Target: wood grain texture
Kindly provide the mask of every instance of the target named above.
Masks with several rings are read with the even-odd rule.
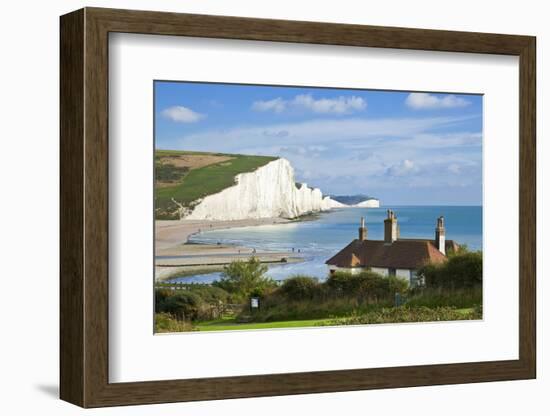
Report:
[[[85,89],[85,107],[84,150],[85,166],[84,181],[85,187],[84,206],[85,254],[84,259],[85,317],[84,328],[86,336],[84,355],[86,367],[84,392],[86,406],[97,401],[108,379],[108,223],[109,219],[108,210],[108,38],[108,32],[101,29],[100,22],[85,11],[85,42],[86,48],[84,54],[86,65],[84,69]]]
[[[84,186],[83,180],[84,164],[83,150],[84,128],[84,80],[83,76],[84,62],[84,12],[80,10],[61,19],[60,26],[61,33],[60,42],[60,223],[60,398],[79,405],[84,405],[83,380],[85,369],[82,352],[84,348],[84,316],[83,312],[84,298],[83,276],[84,234],[83,222],[84,214],[83,208]]]
[[[61,17],[61,376],[61,398],[84,407],[91,407],[312,393],[535,378],[536,373],[535,292],[536,205],[535,183],[535,41],[534,37],[290,21],[89,8]],[[519,272],[520,314],[519,360],[282,374],[127,383],[109,383],[108,378],[108,94],[108,32],[115,32],[338,45],[513,55],[520,56],[520,268]]]
[[[520,158],[519,203],[520,222],[519,227],[520,238],[519,269],[520,288],[519,293],[520,315],[519,319],[520,359],[528,369],[532,378],[536,378],[536,41],[534,37],[523,50],[520,55],[520,95],[519,112],[520,116],[519,147]]]

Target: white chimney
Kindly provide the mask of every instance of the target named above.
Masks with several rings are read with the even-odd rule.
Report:
[[[387,217],[384,221],[384,240],[386,244],[391,244],[399,238],[399,227],[397,222],[397,218],[395,214],[392,210],[387,210]]]
[[[438,249],[442,254],[446,255],[445,244],[446,246],[445,232],[444,221],[444,217],[440,216],[437,221],[437,223],[435,231],[435,244]]]
[[[361,217],[360,225],[359,230],[359,240],[361,241],[366,240],[367,236],[367,229],[365,225],[365,221],[364,217]]]

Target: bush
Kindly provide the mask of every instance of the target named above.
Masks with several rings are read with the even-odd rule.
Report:
[[[278,291],[288,300],[297,300],[312,299],[320,294],[322,286],[317,279],[306,276],[297,276],[286,279]]]
[[[225,306],[232,301],[231,295],[221,288],[203,284],[188,284],[186,285],[175,285],[177,289],[167,289],[160,287],[155,290],[155,311],[159,313],[167,313],[177,319],[194,320],[212,319],[217,317],[225,310]]]
[[[188,285],[187,287],[189,291],[196,294],[201,297],[202,300],[207,303],[212,304],[227,303],[231,302],[231,295],[225,290],[219,287],[202,284],[195,284],[193,285]]]
[[[480,252],[470,252],[459,255],[452,256],[445,265],[446,272],[456,287],[471,287],[480,286],[482,283],[482,256]]]
[[[336,319],[320,324],[323,326],[346,325],[371,324],[414,322],[422,322],[445,321],[482,319],[480,309],[474,309],[466,311],[462,311],[449,307],[430,308],[424,307],[412,307],[404,306],[393,308],[384,308],[363,314],[345,318]]]
[[[193,320],[198,318],[207,307],[205,303],[198,294],[186,290],[176,291],[166,296],[163,290],[156,290],[159,295],[159,300],[156,302],[158,306],[157,307],[156,312],[162,312],[167,313],[180,320]]]
[[[358,274],[354,274],[338,272],[331,275],[326,283],[333,293],[338,295],[358,297],[362,299],[369,299],[373,300],[384,299],[393,299],[395,293],[404,293],[408,287],[408,282],[404,280],[392,276],[386,277],[370,271],[366,271]]]
[[[327,281],[322,283],[311,277],[305,276],[298,276],[285,280],[281,286],[264,297],[261,308],[250,317],[253,321],[264,322],[284,320],[330,318],[336,316],[347,316],[359,313],[363,313],[384,307],[393,306],[395,293],[405,293],[409,284],[405,280],[393,277],[385,277],[369,271],[354,275],[347,273],[338,273],[331,275]],[[248,316],[249,312],[247,308],[242,312]]]
[[[184,166],[178,167],[172,164],[168,163],[157,162],[155,165],[155,180],[161,182],[178,182],[189,172],[189,168]]]
[[[482,285],[482,256],[481,252],[463,252],[450,256],[447,262],[437,265],[431,264],[425,266],[417,271],[420,276],[422,273],[425,277],[426,286],[430,288],[450,288],[450,289],[479,287]]]
[[[407,306],[423,306],[433,308],[447,306],[459,308],[469,308],[474,307],[482,303],[482,290],[480,286],[476,287],[470,288],[459,288],[454,290],[443,288],[416,288],[410,291],[409,295],[406,300]]]
[[[161,306],[166,299],[170,296],[171,296],[173,292],[171,290],[167,289],[155,289],[155,311],[158,312],[161,310]]]

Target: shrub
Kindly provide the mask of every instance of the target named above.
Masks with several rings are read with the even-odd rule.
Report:
[[[322,284],[312,277],[304,276],[298,276],[285,280],[281,286],[264,297],[261,308],[250,317],[253,321],[264,322],[283,320],[328,318],[336,316],[347,316],[357,313],[364,313],[370,310],[393,306],[395,293],[405,293],[409,284],[405,281],[394,277],[386,277],[370,272],[365,272],[354,275],[347,273],[338,273],[331,275],[327,281]],[[245,309],[242,313],[248,316],[249,310]]]
[[[155,311],[161,313],[167,313],[178,319],[193,320],[213,319],[221,314],[225,309],[226,304],[232,301],[230,294],[221,288],[203,284],[188,284],[186,285],[176,285],[177,289],[167,289],[160,287],[155,290]]]
[[[207,306],[198,294],[183,290],[181,291],[175,291],[167,296],[163,293],[160,294],[158,304],[157,312],[162,312],[167,313],[180,320],[192,320],[197,319],[206,308]],[[164,292],[161,290],[157,290],[157,292]]]
[[[180,167],[176,167],[175,165],[168,163],[157,162],[155,165],[155,180],[162,182],[175,182],[179,181],[189,172],[189,168],[184,166]]]
[[[195,284],[193,285],[188,285],[187,287],[189,291],[198,295],[205,302],[210,304],[227,303],[231,302],[231,295],[225,290],[219,287],[202,284]]]
[[[446,272],[453,283],[455,287],[471,287],[480,286],[482,282],[482,256],[480,252],[468,252],[463,254],[452,256],[445,265]]]
[[[297,300],[312,299],[320,294],[322,286],[317,279],[306,276],[295,276],[285,280],[278,291],[286,298],[290,300]]]
[[[319,324],[323,326],[344,325],[371,324],[391,323],[414,322],[446,321],[457,320],[466,320],[481,319],[481,315],[480,310],[474,309],[466,311],[462,311],[449,307],[430,308],[424,307],[412,307],[405,306],[393,308],[384,308],[363,314],[345,318],[340,318]]]
[[[476,287],[470,288],[446,289],[448,288],[415,288],[411,290],[406,300],[407,306],[423,306],[433,308],[447,306],[459,308],[471,308],[482,303],[482,290],[480,286]]]
[[[368,271],[357,274],[353,274],[338,272],[331,275],[325,284],[337,295],[352,296],[359,297],[363,299],[372,299],[372,300],[393,298],[396,293],[403,293],[407,290],[408,284],[405,280],[394,277],[385,277],[373,272]]]
[[[166,299],[170,296],[172,295],[172,291],[168,289],[155,289],[155,311],[158,312],[161,310],[161,306]]]
[[[449,289],[478,287],[482,285],[482,256],[481,252],[463,252],[450,256],[447,262],[438,265],[430,264],[425,266],[418,271],[419,276],[421,274],[425,275],[426,286],[432,288],[451,288]]]

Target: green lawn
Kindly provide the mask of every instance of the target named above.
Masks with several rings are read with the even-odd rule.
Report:
[[[182,181],[176,185],[156,189],[156,204],[157,208],[170,209],[173,199],[184,206],[188,206],[194,201],[205,196],[217,193],[228,187],[232,186],[235,182],[235,176],[241,173],[251,172],[264,165],[278,158],[274,157],[230,154],[231,160],[218,163],[191,170],[184,176]],[[156,151],[157,158],[160,156],[180,155],[185,154],[189,155],[198,154],[200,152],[166,151]]]
[[[238,323],[232,318],[227,318],[225,319],[202,322],[194,325],[194,329],[200,331],[238,330],[259,329],[289,328],[302,327],[310,327],[319,325],[330,321],[332,319],[318,319],[304,320],[284,321],[272,322],[250,323]]]
[[[295,328],[300,327],[331,326],[339,324],[338,319],[332,318],[284,321],[248,323],[237,323],[234,318],[226,318],[217,320],[200,322],[193,325],[193,330],[200,331],[242,330],[257,329]],[[465,317],[473,311],[473,308],[464,308],[455,310],[460,315],[464,315]]]

